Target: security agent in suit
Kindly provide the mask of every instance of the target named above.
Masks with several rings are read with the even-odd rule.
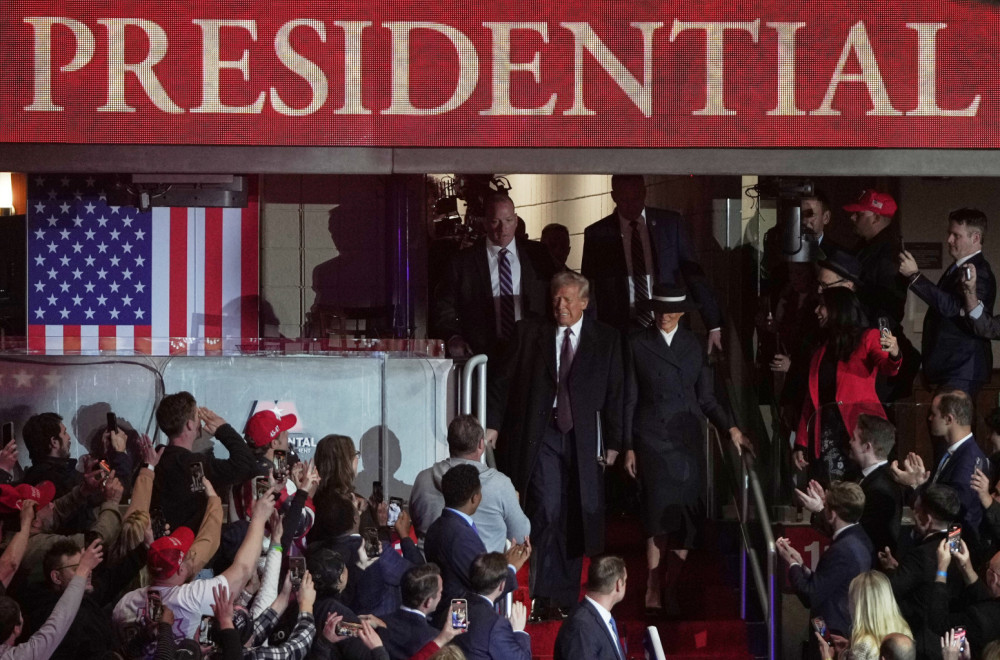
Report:
[[[453,358],[465,358],[475,354],[498,355],[509,338],[516,320],[546,314],[548,282],[557,269],[545,246],[537,242],[515,238],[518,220],[513,202],[505,194],[496,193],[486,201],[486,236],[453,257],[437,293],[432,315],[434,332],[447,340],[449,356]],[[510,292],[505,291],[508,271]]]
[[[976,267],[971,263],[967,263],[963,266],[966,270],[962,280],[963,307],[965,311],[966,322],[976,336],[993,340],[1000,339],[1000,319],[987,311],[983,302],[979,300],[977,291],[978,281],[978,275]]]
[[[473,465],[463,464],[451,468],[442,479],[441,486],[445,501],[445,508],[440,518],[431,525],[427,532],[424,549],[427,560],[440,566],[443,582],[442,598],[434,614],[436,625],[440,625],[447,614],[451,599],[461,597],[465,591],[472,588],[471,573],[473,561],[487,551],[477,532],[472,516],[482,499],[478,470]],[[524,544],[514,543],[506,554],[507,577],[503,593],[514,590],[517,586],[516,573],[531,556],[530,539],[524,538]]]
[[[621,339],[615,329],[583,315],[590,297],[587,279],[573,272],[561,272],[552,279],[553,319],[521,321],[500,372],[490,385],[486,439],[500,438],[496,445],[498,466],[509,475],[525,501],[525,508],[531,524],[535,561],[532,568],[533,617],[560,618],[578,601],[583,556],[600,554],[605,544],[603,466],[614,462],[622,443],[623,368]]]
[[[960,390],[948,390],[937,393],[932,400],[928,417],[929,432],[932,436],[943,438],[945,442],[943,450],[936,454],[934,471],[925,470],[923,461],[919,455],[910,452],[901,465],[895,460],[891,467],[893,477],[898,483],[915,489],[928,484],[941,484],[949,486],[956,492],[960,503],[960,511],[957,518],[963,525],[963,537],[967,539],[975,552],[984,509],[977,493],[972,487],[971,482],[976,467],[986,465],[986,458],[972,433],[973,405],[970,395]]]
[[[864,493],[859,485],[848,482],[833,482],[827,494],[827,504],[823,514],[833,533],[831,544],[821,558],[814,572],[804,565],[800,553],[791,546],[787,538],[780,538],[775,543],[779,554],[789,565],[789,581],[803,605],[810,608],[810,617],[823,616],[829,629],[843,636],[849,636],[851,624],[848,602],[848,588],[852,579],[871,568],[872,546],[862,527],[858,524],[864,509]]]
[[[586,595],[572,614],[560,627],[555,643],[554,655],[557,660],[624,660],[625,655],[611,609],[625,598],[627,576],[626,565],[622,558],[609,555],[593,558],[588,570]]]
[[[925,382],[935,388],[960,389],[974,396],[989,378],[992,370],[992,350],[988,340],[975,335],[964,315],[963,280],[966,276],[964,265],[973,265],[976,270],[976,295],[986,313],[992,313],[996,292],[996,282],[990,266],[981,252],[987,225],[986,217],[980,210],[964,208],[949,213],[948,250],[954,262],[941,277],[936,285],[920,273],[915,260],[909,252],[904,251],[899,260],[899,272],[910,280],[910,289],[929,306],[924,319],[922,345]]]
[[[615,327],[625,335],[631,330],[647,325],[636,312],[635,303],[643,297],[641,289],[637,290],[637,279],[645,283],[646,299],[654,282],[678,285],[686,284],[696,302],[701,305],[703,320],[709,330],[708,351],[722,350],[721,337],[722,315],[721,310],[700,266],[695,259],[694,248],[683,224],[683,217],[676,212],[645,207],[646,187],[642,175],[614,175],[611,180],[612,190],[611,195],[616,207],[614,213],[585,228],[581,273],[591,281],[598,319]],[[632,236],[638,237],[640,245],[632,246]],[[641,252],[642,264],[637,263]]]
[[[428,616],[435,611],[441,600],[443,584],[440,570],[433,562],[410,568],[404,575],[401,583],[402,605],[397,611],[383,617],[386,627],[379,627],[377,631],[391,660],[408,660],[428,642],[434,639],[439,632],[428,623]]]
[[[531,639],[524,629],[526,622],[526,609],[523,603],[514,601],[508,618],[500,617],[495,608],[495,602],[504,593],[507,570],[507,558],[501,553],[485,553],[476,557],[470,569],[470,589],[464,596],[468,602],[468,632],[456,638],[454,643],[462,650],[468,660],[531,660]]]

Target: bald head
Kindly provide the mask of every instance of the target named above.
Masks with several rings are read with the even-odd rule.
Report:
[[[909,637],[901,633],[893,633],[888,635],[884,638],[880,647],[880,660],[916,660],[917,655],[914,641]]]

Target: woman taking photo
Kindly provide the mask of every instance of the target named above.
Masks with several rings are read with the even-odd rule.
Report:
[[[865,413],[887,418],[876,394],[875,383],[878,374],[896,375],[900,368],[901,356],[896,338],[887,330],[869,329],[861,306],[853,291],[843,287],[827,288],[821,293],[816,313],[820,328],[820,346],[813,354],[809,369],[808,388],[800,415],[793,454],[794,466],[800,470],[810,467],[810,476],[826,486],[832,481],[851,477],[856,468],[848,460],[848,445],[859,415]]]
[[[678,324],[684,314],[698,307],[688,299],[685,289],[656,284],[650,300],[639,303],[640,311],[653,313],[654,325],[629,337],[628,380],[624,439],[626,470],[634,477],[639,474],[642,502],[642,516],[647,539],[648,574],[645,601],[648,615],[677,614],[675,588],[689,550],[697,547],[700,528],[706,514],[704,501],[705,479],[704,421],[707,416],[721,433],[727,433],[739,451],[749,446],[748,440],[734,424],[732,412],[715,399],[711,370],[705,362],[706,348],[695,334]]]

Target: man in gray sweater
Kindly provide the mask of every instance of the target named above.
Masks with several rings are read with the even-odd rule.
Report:
[[[0,597],[0,639],[4,640],[0,645],[0,660],[43,660],[49,658],[60,644],[75,618],[93,570],[102,560],[103,552],[100,539],[93,542],[82,554],[69,584],[49,617],[39,630],[22,644],[15,645],[15,641],[20,634],[23,626],[23,620],[18,603],[7,596]]]
[[[476,418],[470,415],[460,415],[453,419],[448,428],[448,440],[450,457],[417,474],[411,493],[410,513],[421,542],[432,523],[439,518],[444,508],[444,497],[441,492],[441,479],[450,468],[462,464],[472,464],[478,469],[482,488],[482,502],[472,517],[481,538],[488,552],[504,552],[505,541],[512,538],[521,543],[530,533],[530,523],[520,506],[517,493],[508,477],[494,468],[487,467],[481,460],[485,449],[484,430]]]

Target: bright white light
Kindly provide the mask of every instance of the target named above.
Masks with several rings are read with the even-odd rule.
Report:
[[[11,176],[11,172],[0,172],[0,209],[14,208]]]

